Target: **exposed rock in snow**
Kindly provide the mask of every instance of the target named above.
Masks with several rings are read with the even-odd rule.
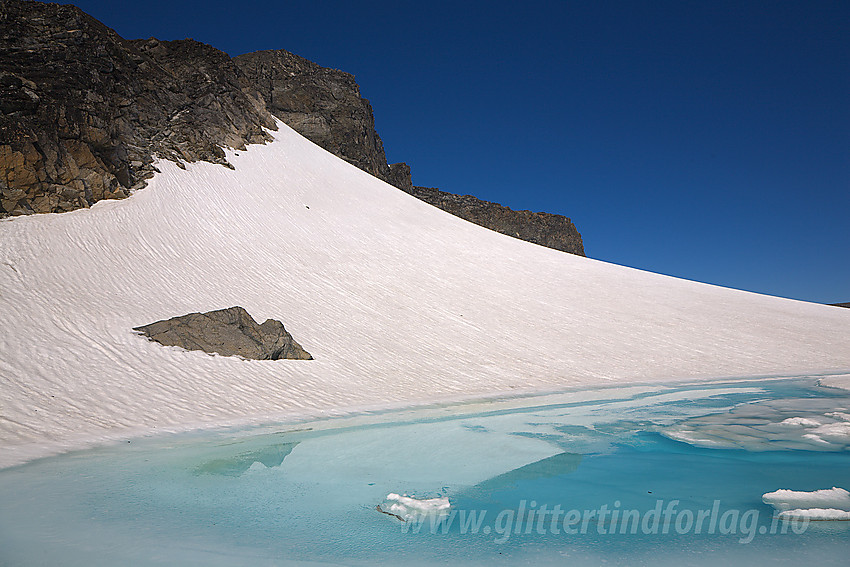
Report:
[[[260,325],[241,307],[236,307],[204,313],[193,313],[134,328],[151,339],[166,346],[178,346],[187,350],[199,350],[209,353],[215,353],[225,356],[238,356],[249,359],[266,360],[291,359],[312,360],[312,356],[299,345],[285,329],[280,321],[269,319]]]

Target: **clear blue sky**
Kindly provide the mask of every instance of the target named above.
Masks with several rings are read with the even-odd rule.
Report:
[[[720,285],[818,302],[850,302],[850,1],[803,0],[795,2],[705,0],[516,2],[282,1],[80,0],[73,2],[126,37],[195,38],[234,55],[262,49],[286,49],[318,63],[355,73],[363,95],[370,99],[389,160],[411,164],[414,183],[497,201],[515,208],[559,213],[571,217],[583,235],[589,257]]]

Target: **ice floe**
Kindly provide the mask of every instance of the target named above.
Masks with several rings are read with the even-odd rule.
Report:
[[[764,494],[762,498],[763,502],[772,506],[777,512],[778,517],[784,519],[803,519],[823,521],[831,521],[850,520],[850,492],[841,488],[833,487],[829,489],[824,489],[807,492],[783,489]]]
[[[385,502],[381,504],[377,509],[381,512],[395,517],[405,522],[421,518],[425,516],[442,516],[448,514],[451,507],[448,497],[441,497],[425,499],[419,499],[405,495],[400,495],[396,493],[391,493],[386,496]]]

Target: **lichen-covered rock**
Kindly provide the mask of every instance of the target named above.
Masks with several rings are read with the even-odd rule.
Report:
[[[204,313],[193,313],[157,322],[133,329],[155,341],[166,346],[178,346],[187,350],[197,350],[227,356],[236,356],[248,359],[265,360],[291,359],[312,360],[312,356],[301,347],[285,329],[280,321],[269,319],[260,325],[241,307],[236,307]]]

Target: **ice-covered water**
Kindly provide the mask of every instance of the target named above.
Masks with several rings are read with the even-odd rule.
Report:
[[[850,542],[850,521],[782,523],[773,506],[820,506],[828,495],[834,504],[850,486],[850,454],[840,426],[807,438],[805,432],[845,421],[850,405],[846,392],[816,387],[814,379],[801,378],[669,387],[655,385],[562,394],[371,415],[309,423],[146,439],[46,459],[0,472],[0,565],[100,565],[469,564],[641,565],[796,564],[802,561],[844,566]]]

